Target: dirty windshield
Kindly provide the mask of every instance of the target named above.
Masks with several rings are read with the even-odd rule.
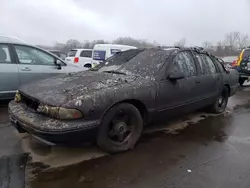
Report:
[[[148,76],[148,75],[152,75],[159,70],[159,69],[163,64],[166,60],[169,54],[169,51],[157,49],[133,49],[123,52],[119,52],[115,55],[105,61],[105,62],[98,65],[93,69],[91,70],[95,70],[100,72],[104,72],[118,74],[136,74]]]

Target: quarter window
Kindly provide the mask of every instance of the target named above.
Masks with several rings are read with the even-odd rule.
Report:
[[[4,44],[0,44],[0,63],[11,63],[11,60],[9,50],[8,45]]]
[[[203,55],[205,58],[207,65],[209,75],[210,74],[215,74],[216,72],[216,68],[213,61],[212,60],[209,56],[205,55]]]
[[[17,45],[19,46],[15,46],[15,50],[17,54],[19,61],[20,64],[24,64],[39,65],[55,65],[55,58],[49,54],[46,53],[38,49],[31,47],[25,46],[21,46]]]
[[[194,60],[192,56],[189,52],[182,52],[178,54],[177,54],[173,61],[174,65],[172,69],[172,71],[177,71],[181,70],[181,72],[186,73],[184,74],[188,77],[191,76],[195,76],[196,74],[196,66]]]

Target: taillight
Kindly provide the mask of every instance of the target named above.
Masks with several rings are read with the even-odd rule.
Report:
[[[78,63],[79,61],[79,57],[75,57],[74,59],[74,63]]]
[[[237,66],[237,60],[236,60],[232,62],[231,66]]]

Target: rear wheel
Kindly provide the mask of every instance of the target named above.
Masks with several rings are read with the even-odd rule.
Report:
[[[122,103],[115,106],[108,111],[104,117],[98,134],[97,142],[98,146],[109,153],[116,153],[125,151],[133,148],[136,143],[140,137],[143,127],[143,122],[142,117],[139,111],[136,107],[131,104],[126,103]]]
[[[212,113],[220,114],[221,113],[225,111],[228,101],[229,95],[229,91],[227,87],[225,86],[224,86],[222,91],[220,95],[212,105],[210,108]]]

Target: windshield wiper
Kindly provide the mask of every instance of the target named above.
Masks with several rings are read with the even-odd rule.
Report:
[[[126,73],[117,71],[115,70],[111,70],[109,71],[104,71],[102,72],[108,73],[117,74],[126,75]]]

